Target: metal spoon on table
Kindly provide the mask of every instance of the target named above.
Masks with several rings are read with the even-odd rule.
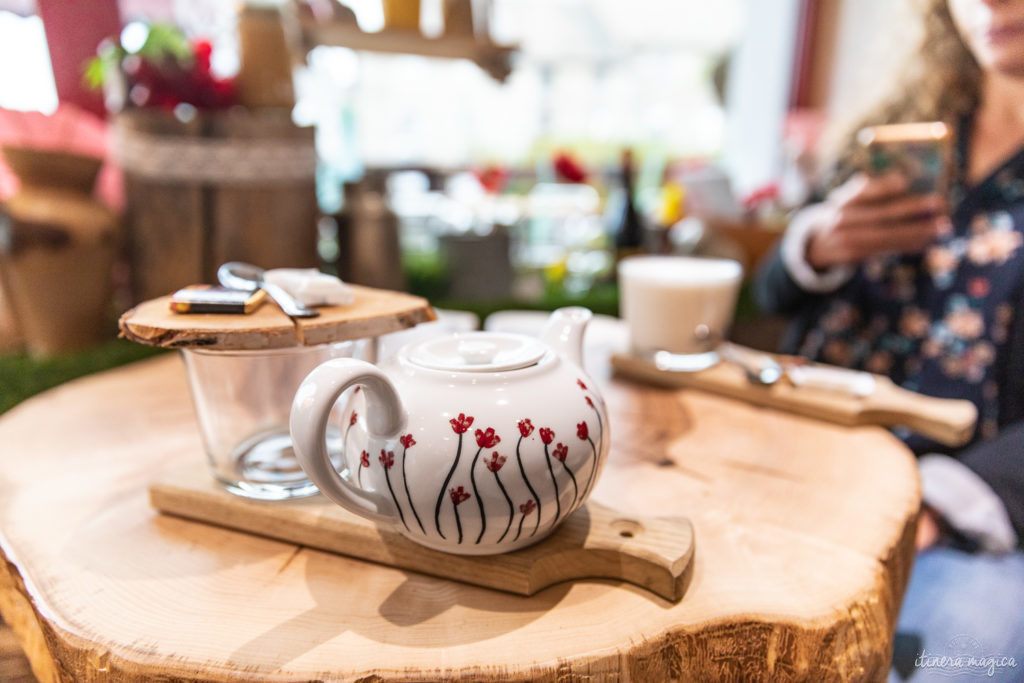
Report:
[[[729,342],[724,342],[716,349],[723,359],[740,367],[744,372],[747,378],[752,384],[763,385],[773,385],[781,379],[783,372],[782,366],[768,354],[742,350]]]
[[[257,266],[241,262],[229,262],[220,266],[217,272],[218,280],[223,286],[250,291],[261,289],[267,293],[281,308],[290,317],[306,318],[319,316],[319,312],[304,306],[297,301],[282,288],[266,281],[264,277],[265,271]]]

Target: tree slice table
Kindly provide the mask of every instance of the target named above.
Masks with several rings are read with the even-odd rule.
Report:
[[[682,601],[674,604],[628,584],[604,580],[557,584],[529,598],[447,581],[155,513],[147,503],[147,485],[162,472],[203,455],[180,362],[165,356],[71,383],[19,405],[0,420],[0,613],[18,636],[40,680],[429,680],[668,680],[881,680],[889,667],[894,625],[912,561],[914,525],[920,494],[913,457],[901,444],[882,429],[842,427],[685,389],[663,389],[600,378],[612,419],[612,453],[593,500],[629,513],[690,518],[697,542],[691,585]]]
[[[0,620],[0,681],[7,683],[34,683],[35,679],[32,675],[30,666],[22,651],[12,630]]]

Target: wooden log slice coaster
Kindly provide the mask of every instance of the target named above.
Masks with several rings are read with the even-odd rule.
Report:
[[[275,303],[269,301],[249,315],[201,314],[182,314],[171,312],[169,295],[144,302],[122,315],[119,321],[121,335],[138,343],[165,348],[200,347],[217,350],[250,350],[284,348],[374,337],[412,327],[420,323],[435,320],[436,314],[425,299],[407,294],[379,289],[350,285],[355,295],[354,303],[344,306],[318,307],[319,317],[295,320],[283,313]]]

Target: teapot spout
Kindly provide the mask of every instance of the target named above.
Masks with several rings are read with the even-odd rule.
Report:
[[[583,363],[583,338],[585,329],[593,314],[589,309],[577,306],[560,308],[554,311],[549,318],[540,336],[541,341],[547,344],[559,355],[569,361],[581,367]]]

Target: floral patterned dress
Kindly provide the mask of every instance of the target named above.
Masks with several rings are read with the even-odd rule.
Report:
[[[961,180],[955,183],[951,195],[953,231],[939,239],[922,254],[878,257],[866,262],[843,288],[830,297],[821,314],[806,331],[797,352],[815,360],[887,375],[901,386],[928,395],[971,400],[979,409],[979,425],[975,440],[993,437],[1001,424],[1000,408],[1007,354],[1024,352],[1007,344],[1024,278],[1024,150],[1020,150],[980,183],[970,188]],[[896,431],[917,452],[942,449],[920,436]],[[963,169],[967,151],[962,143],[957,151],[957,168]]]

